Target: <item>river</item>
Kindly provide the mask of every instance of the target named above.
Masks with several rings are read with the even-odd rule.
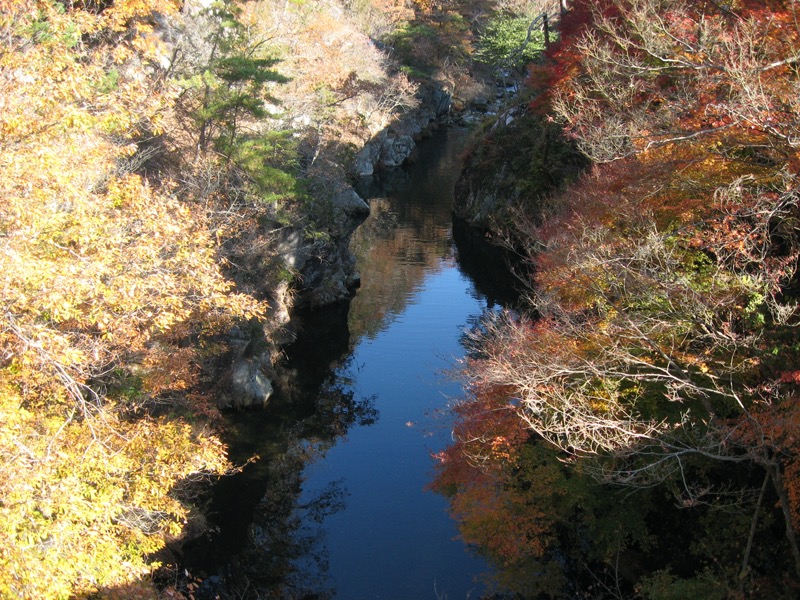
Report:
[[[212,507],[213,533],[187,549],[186,565],[206,577],[206,592],[224,588],[235,597],[416,600],[480,598],[492,577],[488,563],[461,542],[446,499],[428,490],[433,466],[431,455],[450,443],[448,402],[460,394],[460,384],[446,374],[463,354],[462,335],[486,311],[512,298],[500,259],[475,250],[475,240],[451,223],[452,193],[467,132],[451,128],[418,145],[415,164],[380,180],[365,181],[358,191],[370,202],[371,214],[352,241],[363,284],[350,303],[298,316],[301,332],[297,342],[288,348],[276,387],[281,391],[265,412],[231,414],[228,435],[232,460],[242,463],[257,455],[239,474],[222,480],[216,487]]]

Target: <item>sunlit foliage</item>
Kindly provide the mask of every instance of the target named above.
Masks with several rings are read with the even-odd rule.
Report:
[[[472,11],[480,10],[472,3],[461,0],[449,2],[434,2],[427,0],[414,1],[414,13],[412,18],[398,24],[394,31],[387,35],[385,40],[390,46],[396,58],[403,64],[402,68],[412,76],[423,77],[432,77],[438,80],[447,80],[449,71],[462,69],[468,64],[473,36],[470,20]]]
[[[501,14],[491,19],[482,31],[477,41],[475,57],[479,60],[491,65],[496,69],[511,71],[524,68],[527,64],[539,58],[544,50],[545,40],[540,18],[533,18],[526,16],[515,16]]]
[[[202,215],[176,200],[170,180],[150,181],[135,171],[143,141],[159,133],[176,92],[157,75],[163,48],[154,32],[155,16],[174,12],[178,4],[165,0],[128,0],[108,3],[23,0],[2,6],[0,28],[4,49],[0,57],[0,268],[4,278],[0,293],[0,453],[0,595],[5,597],[64,598],[140,579],[152,570],[143,557],[162,548],[167,537],[179,535],[189,515],[192,482],[227,468],[222,445],[193,415],[211,410],[196,390],[200,350],[181,341],[217,331],[232,319],[262,314],[265,308],[250,298],[232,293],[215,260],[214,242]]]

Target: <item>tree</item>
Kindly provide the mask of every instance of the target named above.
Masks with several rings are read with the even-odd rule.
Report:
[[[230,0],[217,0],[191,18],[191,26],[184,44],[188,47],[182,51],[183,65],[178,69],[184,72],[184,78],[178,82],[184,91],[179,100],[194,123],[197,131],[197,151],[204,154],[213,142],[216,149],[229,157],[235,148],[243,126],[249,123],[251,129],[270,114],[265,107],[267,101],[276,101],[267,91],[268,83],[285,83],[286,79],[273,69],[278,60],[268,54],[267,40],[252,39],[252,33],[240,19],[242,9]]]
[[[505,71],[515,72],[522,71],[530,63],[540,58],[544,50],[545,44],[545,35],[543,29],[543,18],[541,14],[534,17],[500,14],[490,19],[478,38],[474,55],[478,60],[491,66],[500,72]]]
[[[567,31],[576,26],[577,30],[567,45],[552,90],[553,108],[579,138],[586,153],[596,161],[605,162],[669,143],[705,138],[704,143],[737,147],[737,135],[750,141],[744,147],[757,154],[776,152],[778,161],[793,154],[798,131],[795,66],[800,46],[800,33],[795,22],[794,3],[770,2],[756,6],[748,2],[734,3],[728,8],[714,3],[643,0],[574,4],[571,14],[565,19]]]
[[[797,306],[793,296],[798,264],[797,97],[797,49],[800,38],[791,3],[736,3],[724,7],[713,2],[578,2],[564,19],[561,40],[537,75],[550,86],[545,95],[559,119],[596,166],[592,174],[551,202],[545,215],[518,215],[515,234],[535,261],[531,309],[536,318],[508,316],[488,322],[478,337],[479,357],[467,365],[473,391],[480,397],[501,390],[536,437],[551,444],[584,468],[592,468],[600,481],[642,488],[659,483],[678,484],[680,502],[689,507],[715,498],[715,488],[694,473],[726,464],[734,487],[739,464],[759,468],[772,485],[795,572],[800,575],[795,494],[794,416]],[[762,507],[756,504],[743,558],[734,566],[745,576]]]
[[[101,587],[141,581],[157,567],[148,559],[193,520],[198,482],[229,469],[223,447],[208,425],[215,413],[207,395],[199,391],[200,367],[211,347],[185,344],[188,339],[208,340],[239,319],[264,315],[265,305],[234,291],[217,266],[213,237],[201,212],[176,200],[174,181],[145,177],[133,167],[146,140],[159,133],[175,96],[155,66],[163,51],[154,32],[155,15],[175,11],[174,3],[156,0],[69,3],[24,0],[1,12],[0,33],[5,47],[0,55],[0,198],[0,269],[4,273],[0,296],[0,447],[5,460],[0,471],[0,595],[6,597],[63,598],[94,593]]]

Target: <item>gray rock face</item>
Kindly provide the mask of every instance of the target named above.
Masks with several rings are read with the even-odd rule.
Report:
[[[303,232],[297,229],[292,229],[288,228],[282,230],[278,233],[277,240],[275,244],[275,250],[284,265],[290,269],[298,271],[302,269],[309,256],[309,248],[304,239]]]
[[[392,168],[401,166],[410,155],[415,146],[413,138],[409,135],[401,135],[397,136],[387,136],[381,147],[379,158],[379,166],[383,168]]]
[[[471,106],[474,110],[481,112],[487,112],[489,108],[489,101],[487,98],[478,96],[472,99]]]
[[[350,223],[343,223],[342,226],[347,229],[350,229],[349,234],[369,215],[370,209],[368,205],[354,190],[350,189],[338,193],[333,196],[332,201],[334,210],[344,216]]]
[[[441,88],[433,88],[429,93],[429,97],[423,101],[424,104],[430,107],[434,114],[435,118],[441,118],[448,114],[451,110],[452,98],[450,94]]]
[[[304,306],[317,307],[337,302],[351,297],[360,280],[360,276],[356,269],[355,258],[349,250],[349,235],[316,244],[312,250],[312,254],[301,273],[303,290],[296,300],[296,306]]]
[[[501,186],[508,176],[506,165],[497,165],[495,173],[484,179],[476,179],[466,175],[457,181],[453,210],[456,218],[461,219],[476,227],[487,228],[492,228],[495,215],[501,209],[506,206],[509,201],[517,199],[510,196]]]
[[[354,174],[359,177],[365,177],[373,175],[375,171],[375,167],[378,161],[381,147],[374,140],[366,144],[355,156],[353,168]]]
[[[514,219],[514,211],[522,207],[534,215],[539,213],[544,199],[557,188],[574,178],[588,166],[588,162],[571,141],[565,139],[560,126],[526,110],[524,104],[517,104],[500,113],[491,128],[483,134],[487,143],[475,143],[455,186],[454,199],[454,213],[456,217],[476,227],[494,231],[504,228],[509,219]]]
[[[417,140],[426,135],[431,126],[447,120],[451,107],[452,99],[449,93],[437,87],[431,86],[419,92],[420,105],[417,109],[407,112],[394,124],[375,135],[356,155],[350,168],[351,172],[358,177],[372,176],[376,170],[395,168],[402,165],[411,155]]]
[[[263,361],[256,358],[245,358],[237,362],[232,370],[229,393],[223,396],[220,402],[222,408],[232,407],[239,409],[266,406],[273,392],[272,384],[264,372],[262,363]]]
[[[422,131],[420,127],[409,126],[403,129],[408,129],[410,133],[395,134],[385,130],[368,142],[356,156],[353,163],[352,170],[359,177],[372,176],[376,170],[395,168],[402,165],[411,154],[415,146],[414,137],[410,134],[416,130],[418,136]]]
[[[350,236],[369,214],[369,206],[351,187],[334,193],[320,207],[328,214],[325,220],[327,236],[312,242],[306,241],[307,245],[296,253],[303,258],[302,262],[295,263],[295,268],[299,273],[299,293],[294,301],[296,306],[318,307],[340,301],[351,297],[361,278],[356,270],[355,259],[349,248]],[[294,256],[291,244],[287,244],[287,260]]]

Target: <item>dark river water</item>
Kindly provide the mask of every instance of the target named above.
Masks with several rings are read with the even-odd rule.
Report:
[[[280,365],[276,397],[265,412],[230,414],[231,459],[239,463],[257,455],[240,473],[217,484],[212,507],[215,532],[187,550],[186,565],[205,576],[208,595],[223,589],[233,597],[377,599],[395,600],[480,598],[491,578],[490,566],[460,541],[446,499],[428,490],[433,466],[431,455],[450,443],[448,402],[460,394],[460,384],[446,375],[463,353],[461,334],[486,312],[514,297],[508,290],[503,261],[486,253],[477,240],[451,222],[452,195],[466,133],[451,129],[419,144],[415,165],[378,181],[364,181],[359,191],[371,204],[371,214],[351,243],[362,277],[362,286],[350,303],[298,316],[301,334]]]

